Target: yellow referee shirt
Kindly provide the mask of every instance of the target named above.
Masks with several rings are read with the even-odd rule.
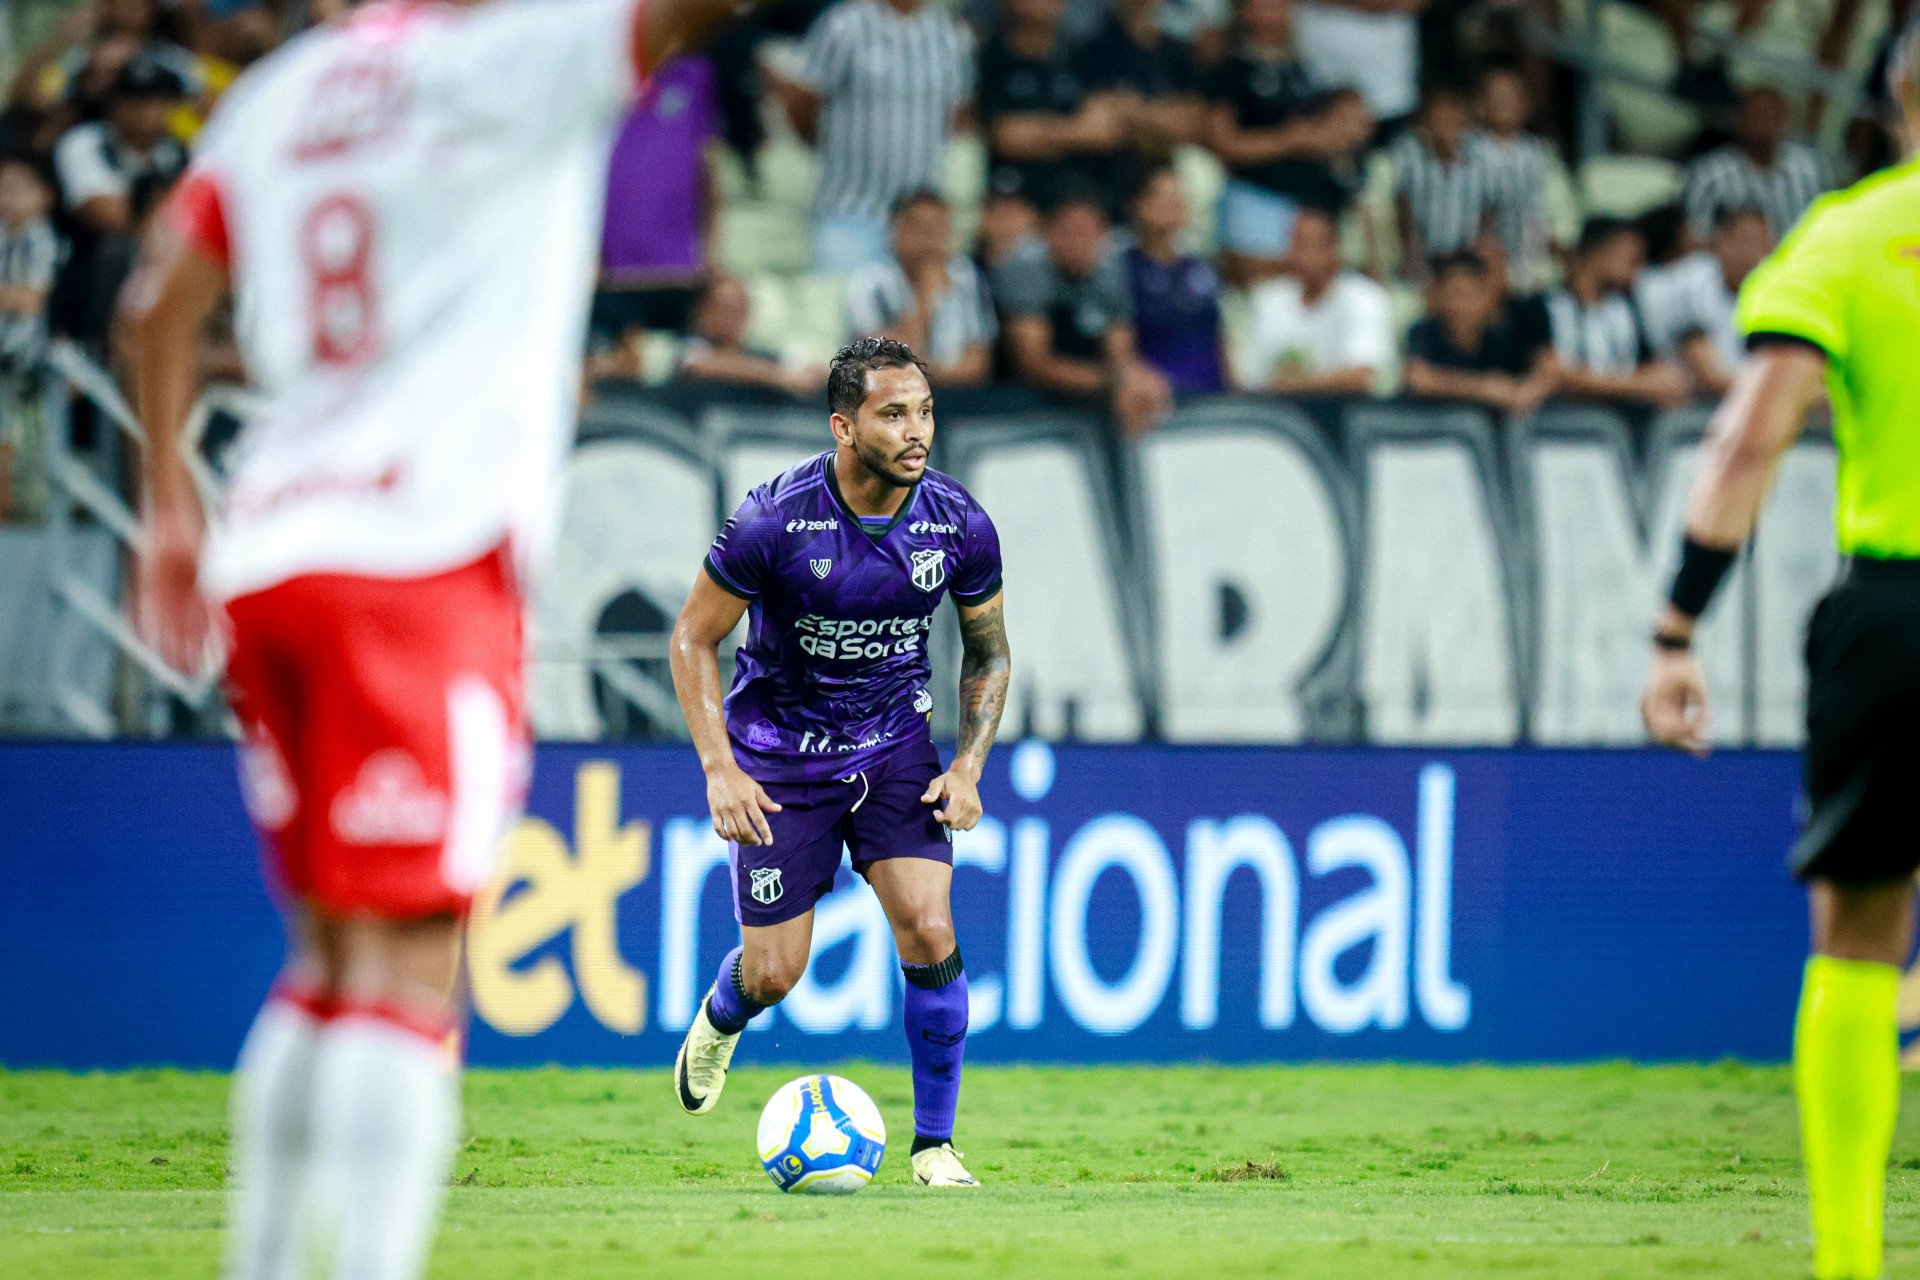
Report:
[[[1815,345],[1830,357],[1827,378],[1839,458],[1836,500],[1837,543],[1842,553],[1891,558],[1920,558],[1920,163],[1911,160],[1817,201],[1741,289],[1735,321],[1743,334],[1783,334]]]

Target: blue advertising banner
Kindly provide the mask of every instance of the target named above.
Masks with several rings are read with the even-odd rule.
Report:
[[[975,1061],[1359,1060],[1784,1059],[1806,933],[1803,907],[1781,861],[1794,833],[1798,764],[1787,752],[1731,752],[1703,761],[1637,751],[1307,749],[1053,746],[1033,741],[998,750],[981,787],[990,817],[956,842],[955,916],[970,976]],[[0,745],[0,1063],[12,1066],[228,1065],[280,955],[280,928],[259,874],[228,747],[208,744]],[[476,1064],[664,1065],[734,935],[724,847],[704,818],[704,781],[684,747],[542,746],[528,816],[506,841],[498,887],[477,905],[470,959]],[[758,1022],[742,1052],[760,1060],[904,1059],[891,935],[871,893],[845,870],[816,915],[814,967],[781,1007]]]

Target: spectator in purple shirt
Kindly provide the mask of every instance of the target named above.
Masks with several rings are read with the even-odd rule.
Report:
[[[708,145],[718,132],[714,74],[706,58],[686,56],[660,70],[620,131],[610,162],[601,262],[601,289],[594,306],[593,326],[597,339],[619,341],[635,329],[687,332],[707,268],[707,243],[716,206],[707,155]]]
[[[1176,395],[1220,392],[1226,384],[1221,327],[1221,280],[1212,266],[1197,256],[1181,252],[1177,242],[1187,223],[1187,201],[1178,173],[1169,165],[1151,170],[1131,204],[1133,243],[1124,254],[1132,298],[1138,354],[1161,372]]]

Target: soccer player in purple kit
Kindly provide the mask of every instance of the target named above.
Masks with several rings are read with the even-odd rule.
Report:
[[[835,447],[753,491],[718,536],[675,627],[669,655],[678,697],[705,774],[714,829],[729,842],[733,897],[743,940],[726,957],[678,1052],[674,1084],[683,1109],[700,1116],[716,1105],[740,1034],[755,1015],[785,997],[809,963],[814,905],[831,888],[844,845],[887,913],[906,982],[904,1012],[914,1080],[913,1181],[926,1186],[976,1186],[951,1144],[968,1020],[968,989],[951,919],[952,831],[971,829],[983,814],[977,784],[1003,709],[1010,677],[997,533],[985,512],[956,481],[926,466],[934,432],[933,395],[922,362],[901,342],[869,336],[839,351],[826,387]],[[957,750],[944,771],[928,730],[930,663],[926,644],[935,611],[948,594],[957,604],[963,639]],[[724,701],[717,650],[745,612],[751,623]]]

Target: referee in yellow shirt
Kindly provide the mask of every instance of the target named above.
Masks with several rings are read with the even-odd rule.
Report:
[[[1920,788],[1920,156],[1920,28],[1909,28],[1899,42],[1890,78],[1910,154],[1905,162],[1816,203],[1741,291],[1737,316],[1749,354],[1715,417],[1689,505],[1681,563],[1656,628],[1642,712],[1654,740],[1696,752],[1705,751],[1706,687],[1690,644],[1696,623],[1753,527],[1776,466],[1825,386],[1833,406],[1838,462],[1836,520],[1843,570],[1809,622],[1805,777],[1810,816],[1791,859],[1811,898],[1813,954],[1806,967],[1794,1039],[1794,1070],[1812,1212],[1816,1280],[1873,1280],[1882,1274],[1885,1173],[1899,1096],[1896,991],[1914,940],[1914,873],[1920,866],[1920,829],[1912,803]]]

